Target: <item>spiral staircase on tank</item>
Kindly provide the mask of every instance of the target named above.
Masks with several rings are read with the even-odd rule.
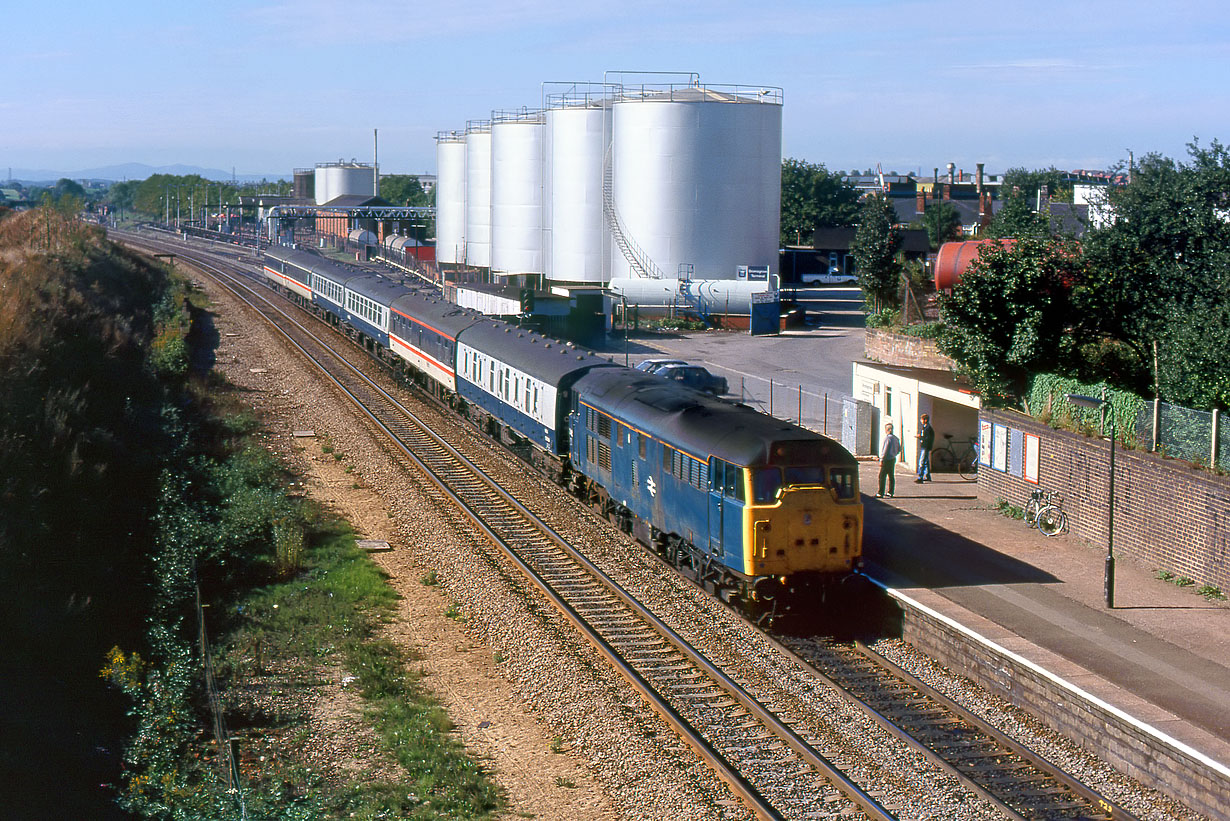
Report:
[[[602,198],[603,212],[607,227],[622,255],[637,276],[649,279],[664,279],[664,273],[627,233],[615,207],[613,192],[613,170],[611,160],[612,146],[608,144],[603,163],[603,194]]]

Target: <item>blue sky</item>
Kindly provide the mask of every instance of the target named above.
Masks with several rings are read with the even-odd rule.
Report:
[[[372,128],[380,128],[380,165],[386,174],[434,171],[434,135],[497,110],[539,105],[543,81],[601,81],[604,70],[695,71],[708,84],[740,83],[783,87],[783,155],[824,163],[831,169],[924,170],[952,162],[968,170],[981,160],[992,173],[1012,167],[1102,168],[1150,150],[1181,158],[1191,138],[1230,140],[1230,15],[1224,2],[951,2],[763,0],[759,3],[677,0],[525,0],[398,3],[379,0],[216,0],[212,3],[5,1],[6,45],[0,52],[0,167],[76,170],[121,162],[183,163],[248,173],[279,173],[339,158],[371,160]]]

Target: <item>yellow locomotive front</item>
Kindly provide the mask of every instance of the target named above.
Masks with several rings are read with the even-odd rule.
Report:
[[[745,507],[745,574],[763,581],[760,586],[764,588],[780,585],[790,586],[804,576],[815,582],[840,579],[857,567],[862,553],[863,506],[859,498],[857,464],[844,450],[837,449],[832,462],[796,464],[790,448],[778,444],[771,452],[775,457],[769,465],[749,467],[746,472],[749,504]],[[776,585],[768,582],[775,577]]]

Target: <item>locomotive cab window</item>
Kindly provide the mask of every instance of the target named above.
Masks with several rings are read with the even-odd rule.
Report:
[[[854,470],[850,468],[835,468],[830,471],[831,481],[832,487],[836,490],[838,499],[853,499],[856,495],[856,474]]]
[[[783,483],[781,471],[778,467],[759,468],[754,472],[753,487],[754,501],[758,503],[769,503],[775,500]]]
[[[824,468],[819,466],[786,466],[784,470],[786,484],[791,486],[808,485],[822,485],[826,482]]]

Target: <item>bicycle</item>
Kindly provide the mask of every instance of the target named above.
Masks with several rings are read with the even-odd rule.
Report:
[[[955,469],[963,479],[970,481],[976,480],[978,464],[978,439],[953,441],[953,434],[947,433],[943,435],[947,441],[943,446],[932,449],[930,462],[932,469],[941,472],[951,472]],[[965,445],[959,453],[954,444]]]
[[[1053,537],[1067,528],[1067,514],[1062,510],[1063,496],[1057,492],[1038,489],[1031,492],[1030,497],[1024,508],[1024,520],[1028,527],[1035,527],[1045,535]]]

